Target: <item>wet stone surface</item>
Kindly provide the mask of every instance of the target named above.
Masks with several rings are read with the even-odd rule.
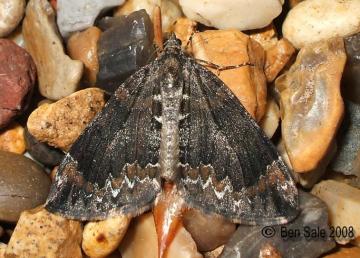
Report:
[[[150,62],[156,56],[152,41],[154,37],[152,23],[149,16],[143,9],[126,16],[120,16],[112,18],[107,17],[101,20],[99,24],[100,29],[104,31],[101,36],[98,43],[99,72],[97,76],[97,86],[98,86],[111,93],[127,78],[142,66]]]

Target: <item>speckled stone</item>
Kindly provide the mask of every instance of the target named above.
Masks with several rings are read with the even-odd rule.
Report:
[[[312,258],[316,258],[335,247],[335,242],[329,237],[330,231],[328,224],[328,216],[327,207],[324,202],[312,195],[305,192],[300,192],[300,206],[301,212],[295,220],[285,225],[275,225],[267,228],[264,226],[252,226],[240,225],[234,235],[226,245],[222,253],[219,258],[227,258],[244,257],[248,258],[271,257],[304,258],[302,257]],[[306,238],[304,234],[306,226],[312,229],[320,228],[324,230],[325,237],[320,237]],[[282,229],[287,231],[291,230],[299,229],[299,237],[290,239],[284,235],[281,236]],[[273,254],[269,256],[261,256],[267,253]],[[263,234],[270,236],[267,239]],[[269,233],[275,232],[273,235]]]
[[[24,128],[20,125],[16,123],[13,123],[5,129],[4,130],[0,130],[0,150],[5,151],[11,152],[19,154],[23,154],[25,151],[25,145]]]
[[[6,249],[5,257],[10,258],[37,258],[41,257],[52,258],[82,258],[81,248],[80,248],[82,232],[81,222],[69,220],[57,215],[50,213],[40,206],[32,210],[25,211],[22,213]]]
[[[72,144],[80,135],[87,125],[104,106],[105,104],[105,94],[100,88],[88,88],[77,92],[52,104],[43,104],[31,113],[27,122],[27,127],[31,135],[33,135],[38,141],[47,143],[50,145],[66,151],[69,149]]]

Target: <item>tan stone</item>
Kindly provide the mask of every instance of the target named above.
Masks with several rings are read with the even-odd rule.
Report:
[[[85,225],[83,233],[82,250],[90,257],[95,258],[99,257],[104,257],[110,254],[118,247],[126,232],[131,220],[128,216],[117,216],[115,217],[111,217],[105,220],[96,222],[90,222]]]
[[[218,69],[212,68],[201,62],[211,71],[215,74],[225,83],[244,106],[249,113],[258,121],[261,119],[265,112],[267,89],[265,76],[263,72],[264,62],[264,51],[258,43],[239,31],[233,30],[210,30],[203,32],[194,34],[192,42],[192,49],[194,57],[217,65],[221,67],[228,66],[234,66],[246,63],[250,63],[255,66],[244,66],[237,68],[228,69],[220,71]]]
[[[25,151],[26,147],[24,133],[24,128],[20,125],[16,123],[13,123],[4,130],[0,132],[0,150],[11,152],[19,154],[23,154]]]
[[[23,18],[26,4],[26,0],[8,0],[4,1],[0,1],[0,37],[2,37],[6,36],[10,33],[16,28]]]
[[[5,258],[5,253],[7,246],[6,244],[0,242],[0,258]]]
[[[266,106],[266,111],[259,124],[267,136],[270,138],[273,136],[277,129],[279,125],[280,115],[280,110],[278,105],[274,99],[275,98],[268,98],[268,100]]]
[[[321,199],[327,204],[329,212],[329,218],[330,222],[333,227],[344,227],[344,226],[348,228],[352,226],[355,233],[353,237],[337,237],[335,233],[335,240],[341,244],[345,244],[351,241],[351,240],[360,236],[360,222],[359,218],[360,206],[360,190],[343,183],[332,180],[325,180],[315,185],[312,190],[311,193],[315,195]]]
[[[27,49],[33,58],[36,64],[39,80],[39,89],[41,94],[47,98],[52,99],[60,99],[76,91],[83,72],[83,64],[79,61],[70,59],[65,53],[55,22],[55,13],[50,4],[47,0],[30,0],[27,6],[25,18],[23,22],[23,35]]]
[[[360,248],[358,247],[341,247],[335,252],[327,255],[322,258],[355,258],[360,257]]]
[[[224,245],[221,246],[215,249],[210,252],[208,252],[204,253],[204,258],[216,258],[220,257],[221,254],[224,248]]]
[[[104,106],[105,104],[104,93],[101,89],[95,88],[87,88],[71,95],[52,104],[44,104],[42,105],[32,112],[28,119],[27,126],[30,133],[39,141],[46,142],[50,145],[61,149],[67,151],[75,140],[78,138],[87,125]]]
[[[69,220],[57,215],[50,213],[40,206],[40,207],[28,211],[24,211],[21,216],[12,235],[5,253],[5,258],[23,258],[21,257],[34,258],[42,257],[51,258],[78,258],[82,257],[80,245],[82,233],[82,228],[80,222]]]
[[[249,31],[249,34],[250,38],[251,38],[259,43],[263,47],[265,51],[273,47],[278,43],[278,39],[276,29],[275,31],[275,27],[272,22],[271,24],[261,29],[253,30]]]
[[[83,76],[84,80],[92,85],[94,85],[96,81],[96,77],[99,67],[97,52],[97,43],[99,39],[101,34],[101,30],[97,27],[93,26],[82,32],[78,32],[72,35],[69,39],[67,43],[67,49],[69,56],[73,59],[80,60],[84,65],[84,72]]]
[[[295,63],[288,72],[278,78],[275,83],[277,89],[280,93],[281,100],[280,105],[282,121],[282,135],[293,169],[297,172],[307,172],[316,168],[326,153],[336,133],[342,118],[344,107],[340,91],[340,82],[346,59],[343,41],[341,38],[335,38],[329,41],[322,41],[308,46],[302,49],[299,53]]]
[[[189,41],[194,33],[195,33],[196,22],[193,21],[183,17],[182,17],[178,19],[177,19],[173,27],[173,31],[175,34],[177,38],[181,40],[182,46],[184,48],[186,47],[185,51],[191,52],[191,45]]]
[[[295,49],[288,40],[284,39],[280,39],[276,45],[270,48],[266,51],[265,66],[265,74],[268,82],[273,82],[281,70],[286,66],[291,59],[294,53],[295,53]]]
[[[158,245],[155,225],[152,213],[146,213],[135,219],[134,220],[120,245],[120,251],[122,255],[122,258],[158,258]],[[176,258],[202,258],[201,254],[197,252],[195,243],[188,232],[181,226],[179,230],[176,234],[175,237],[168,250],[167,257]]]

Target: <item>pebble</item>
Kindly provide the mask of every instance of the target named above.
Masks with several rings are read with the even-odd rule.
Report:
[[[276,131],[279,125],[280,119],[280,110],[279,106],[274,99],[274,98],[270,97],[267,101],[265,113],[261,120],[259,124],[265,133],[269,138],[273,138],[272,137]]]
[[[360,235],[360,220],[358,219],[358,215],[360,211],[360,189],[355,188],[344,183],[331,180],[324,180],[314,186],[311,192],[313,194],[324,201],[327,205],[329,212],[330,223],[334,227],[347,227],[352,226],[354,230],[355,234],[354,238],[358,238]],[[349,242],[353,239],[349,237],[336,236],[335,233],[335,239],[337,243],[344,244]]]
[[[118,6],[124,3],[124,0],[78,0],[74,1],[70,0],[57,0],[57,22],[60,32],[63,37],[69,37],[70,33],[83,30],[88,28],[93,25],[95,20],[101,12],[108,10],[113,7]]]
[[[154,39],[153,27],[149,16],[144,9],[133,13],[127,16],[120,16],[112,18],[108,17],[101,20],[99,23],[100,28],[105,31],[101,34],[98,45],[99,71],[97,78],[97,85],[110,93],[114,92],[121,83],[141,67],[151,61],[155,56],[155,50],[153,46],[153,37]]]
[[[99,67],[97,52],[97,44],[101,34],[101,30],[94,26],[92,26],[84,31],[75,33],[70,37],[67,43],[67,49],[69,56],[73,59],[82,61],[84,65],[84,73],[83,75],[84,81],[88,82],[91,86],[95,85],[97,73],[98,73]]]
[[[24,39],[22,33],[22,27],[20,26],[18,26],[11,34],[6,37],[11,40],[15,43],[20,47],[24,48],[25,50],[25,44]]]
[[[26,144],[26,148],[28,152],[31,156],[33,158],[42,164],[46,166],[54,166],[59,165],[62,160],[64,156],[64,153],[58,149],[57,149],[39,141],[34,137],[30,134],[27,128],[25,128],[25,132],[24,133]]]
[[[340,248],[335,252],[324,256],[323,258],[353,258],[360,257],[360,248],[358,247],[354,247],[348,246],[350,247],[342,247]]]
[[[342,93],[345,98],[354,102],[360,105],[360,33],[347,37],[344,39],[347,56],[347,62],[344,73],[342,81],[343,82],[342,89]]]
[[[288,72],[277,78],[275,82],[276,89],[280,92],[281,101],[280,105],[282,116],[282,137],[294,171],[301,173],[313,170],[317,167],[325,155],[336,133],[341,121],[343,113],[343,103],[340,91],[340,82],[345,63],[346,57],[342,38],[335,38],[328,41],[321,41],[304,47],[299,53],[295,62],[291,67]]]
[[[221,217],[215,215],[207,214],[202,213],[200,210],[191,209],[183,215],[183,222],[185,229],[189,232],[196,243],[198,250],[202,252],[211,251],[224,244],[227,242],[236,229],[236,225],[230,222]]]
[[[0,130],[0,150],[19,154],[23,154],[24,153],[26,148],[25,145],[24,128],[20,125],[16,123],[14,123],[1,132]]]
[[[96,222],[90,222],[85,225],[83,233],[82,244],[82,249],[85,253],[87,255],[92,258],[99,258],[104,257],[110,254],[118,247],[126,232],[130,223],[131,219],[127,216],[118,216],[114,217],[111,217],[105,220]]]
[[[248,62],[254,64],[254,66],[245,66],[238,68],[219,71],[217,69],[211,68],[201,63],[221,79],[230,89],[243,105],[250,114],[259,121],[265,113],[266,105],[267,88],[265,76],[263,72],[264,60],[264,51],[260,44],[250,38],[246,35],[239,31],[233,30],[210,30],[194,34],[192,38],[192,50],[194,57],[221,66],[229,66],[242,64]]]
[[[124,15],[128,15],[135,11],[139,10],[144,9],[153,21],[153,14],[155,6],[159,6],[161,9],[162,31],[165,32],[171,32],[172,28],[175,21],[182,16],[182,11],[180,7],[176,1],[168,0],[127,0],[125,4],[121,6],[116,10],[114,14],[115,16]]]
[[[345,115],[341,130],[340,131],[338,145],[338,151],[336,156],[332,162],[331,167],[334,171],[340,172],[346,175],[355,175],[360,177],[360,104],[356,104],[349,101],[345,101]]]
[[[177,39],[180,39],[182,44],[182,48],[190,53],[191,53],[191,50],[187,49],[191,47],[191,43],[190,45],[189,42],[191,38],[196,31],[196,27],[197,23],[193,21],[183,17],[182,17],[178,19],[177,19],[173,27],[173,31],[175,34]]]
[[[301,191],[299,195],[299,199],[301,212],[295,220],[285,225],[275,225],[270,227],[267,231],[270,237],[265,237],[263,230],[264,226],[254,226],[240,225],[237,230],[227,244],[219,258],[232,258],[237,257],[256,258],[260,257],[277,258],[285,257],[298,258],[306,257],[307,258],[316,258],[334,248],[335,244],[330,236],[330,230],[328,224],[328,215],[327,208],[324,202],[312,195],[308,193]],[[305,226],[312,230],[319,228],[324,231],[325,237],[318,236],[306,237]],[[299,230],[298,236],[289,237],[290,230]],[[286,228],[287,236],[284,235],[282,228]]]
[[[78,84],[82,76],[83,68],[81,61],[71,59],[65,54],[61,39],[56,28],[55,17],[55,13],[50,4],[47,0],[30,0],[27,5],[25,18],[23,22],[23,35],[25,42],[26,48],[34,59],[37,68],[39,79],[39,89],[41,94],[47,98],[57,100],[69,95],[77,90]],[[79,2],[73,0],[73,4]]]
[[[333,141],[330,145],[324,157],[317,166],[316,168],[306,173],[297,173],[298,177],[298,181],[303,187],[307,189],[311,189],[315,184],[319,182],[321,178],[322,178],[326,175],[329,170],[328,166],[334,157],[336,153],[337,149],[337,145],[335,141]]]
[[[5,1],[0,1],[0,37],[4,37],[11,33],[18,25],[22,19],[24,15],[25,10],[26,2],[25,0],[7,0]]]
[[[335,171],[330,171],[326,174],[326,178],[345,183],[353,187],[360,189],[360,178],[356,176],[347,176],[342,173],[334,172]]]
[[[36,70],[35,65],[30,55],[23,49],[10,40],[6,39],[0,39],[0,93],[0,129],[1,129],[8,125],[15,116],[22,113],[26,107],[31,96],[36,78]]]
[[[278,16],[281,13],[282,9],[283,0],[259,0],[255,1],[241,0],[223,1],[225,0],[200,0],[196,1],[188,0],[179,0],[179,3],[184,13],[189,19],[194,20],[211,27],[215,27],[219,29],[229,29],[248,30],[262,28],[270,24],[274,18]]]
[[[7,246],[6,244],[0,242],[0,258],[5,258],[5,253]]]
[[[80,248],[82,233],[81,223],[77,221],[69,220],[57,215],[50,213],[40,206],[32,210],[24,211],[21,216],[11,237],[7,247],[5,257],[20,258],[24,257],[31,258],[39,257],[54,258],[82,258],[81,248]]]
[[[360,1],[356,0],[307,0],[300,3],[290,10],[283,24],[282,30],[284,37],[288,39],[296,48],[301,48],[308,44],[322,40],[326,40],[335,37],[342,37],[354,34],[360,31]]]
[[[293,56],[295,52],[295,49],[288,40],[284,39],[280,39],[277,44],[266,51],[265,64],[264,70],[268,82],[273,82],[279,74],[289,62]]]
[[[68,151],[72,144],[80,135],[87,125],[104,106],[105,104],[105,96],[103,90],[96,88],[88,88],[77,92],[52,104],[43,104],[31,113],[27,122],[27,127],[31,135],[33,135],[39,142],[45,142],[50,145],[65,151]]]
[[[264,48],[265,52],[265,62],[264,71],[268,82],[274,81],[277,76],[289,62],[295,52],[295,49],[288,40],[284,39],[278,40],[277,34],[275,28],[273,24],[259,30],[254,30],[250,32],[249,36],[260,44]]]
[[[134,219],[120,245],[119,249],[123,258],[158,258],[158,241],[155,226],[155,224],[152,213],[146,213]],[[167,257],[176,258],[202,258],[201,254],[197,252],[196,245],[190,234],[182,227],[180,227],[167,251]]]
[[[21,155],[8,152],[0,151],[0,193],[2,193],[0,196],[0,221],[15,222],[17,221],[22,211],[33,208],[45,202],[50,188],[50,180],[42,168],[33,161]]]
[[[204,258],[218,258],[222,252],[224,247],[224,245],[221,246],[209,252],[204,252],[203,254]]]

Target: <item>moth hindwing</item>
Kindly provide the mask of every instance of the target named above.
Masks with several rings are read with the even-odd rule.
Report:
[[[167,42],[165,50],[155,61],[139,70],[119,87],[103,109],[73,145],[60,166],[46,204],[47,209],[73,219],[88,220],[104,219],[108,216],[119,214],[138,214],[148,209],[161,191],[161,183],[165,180],[176,184],[179,192],[189,205],[207,212],[216,213],[236,222],[251,224],[269,224],[284,223],[294,218],[298,212],[298,195],[296,187],[289,170],[270,141],[234,95],[217,77],[190,57],[183,53],[177,40],[173,38]]]

